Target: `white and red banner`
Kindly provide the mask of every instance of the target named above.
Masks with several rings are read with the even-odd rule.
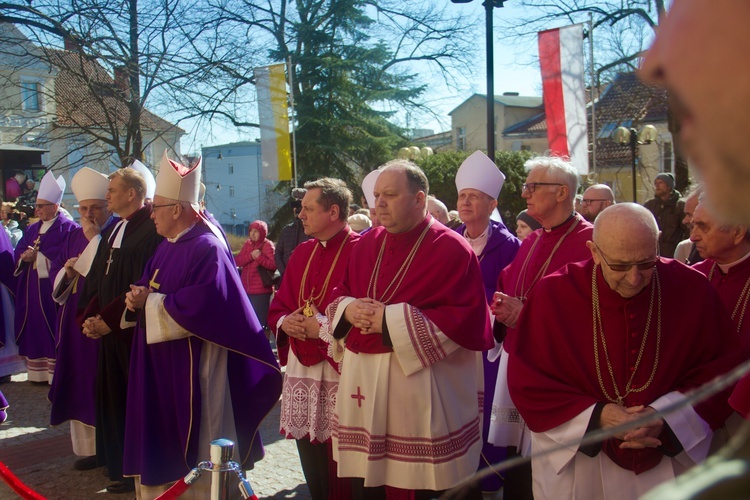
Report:
[[[587,174],[589,170],[586,102],[584,76],[583,41],[583,28],[581,24],[577,24],[560,28],[543,31],[538,34],[538,41],[544,100],[548,133],[549,148],[553,154],[569,156],[573,164],[581,174]]]

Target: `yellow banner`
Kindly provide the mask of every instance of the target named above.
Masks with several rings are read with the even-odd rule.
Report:
[[[262,179],[267,180],[292,180],[292,173],[291,152],[285,71],[284,63],[254,69],[258,99],[262,162]]]

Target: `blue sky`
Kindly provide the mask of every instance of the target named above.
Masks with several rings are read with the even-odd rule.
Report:
[[[449,112],[474,93],[486,94],[485,23],[485,14],[482,0],[476,0],[467,4],[453,4],[448,0],[434,0],[445,5],[448,11],[455,10],[477,19],[476,30],[476,70],[469,75],[458,75],[458,88],[448,89],[443,85],[432,83],[427,95],[431,96],[427,101],[437,118],[398,116],[399,125],[420,128],[432,129],[436,132],[450,129]],[[536,55],[536,43],[533,37],[513,42],[501,39],[498,35],[498,23],[522,16],[521,8],[513,6],[511,1],[503,8],[494,9],[495,38],[494,52],[495,94],[506,92],[518,92],[522,95],[541,95],[541,80]],[[258,129],[252,129],[240,131],[222,127],[214,123],[209,134],[205,126],[196,131],[189,122],[181,125],[189,133],[182,141],[182,153],[197,153],[201,146],[210,146],[243,140],[254,140],[258,135]],[[426,82],[439,82],[443,79],[436,75],[425,75]]]

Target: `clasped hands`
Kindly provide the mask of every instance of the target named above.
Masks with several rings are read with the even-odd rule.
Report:
[[[622,449],[635,449],[654,448],[659,446],[663,443],[658,438],[663,429],[664,420],[655,418],[654,419],[637,428],[628,430],[614,436],[624,442],[618,446]],[[641,405],[629,407],[623,407],[612,403],[605,405],[602,411],[600,419],[602,429],[615,427],[656,414],[656,410],[650,407],[645,407]]]
[[[150,288],[143,286],[131,285],[130,286],[131,291],[126,293],[125,304],[129,311],[134,312],[138,309],[142,309],[143,308],[150,293]]]
[[[521,311],[523,307],[523,303],[519,299],[500,292],[495,292],[493,296],[493,301],[491,307],[491,313],[495,316],[496,320],[511,328],[515,328]]]
[[[320,313],[315,305],[311,303],[310,306],[313,312],[313,316],[309,317],[301,313],[305,307],[304,305],[285,317],[282,322],[281,328],[287,336],[301,340],[314,339],[318,338],[320,326],[315,316]]]
[[[360,329],[363,334],[382,333],[382,327],[385,308],[385,304],[370,298],[364,298],[356,300],[348,305],[344,313],[344,318],[352,325]]]
[[[111,330],[103,320],[100,315],[95,315],[97,316],[87,318],[82,325],[82,330],[83,334],[92,339],[97,339],[107,334],[111,333]]]

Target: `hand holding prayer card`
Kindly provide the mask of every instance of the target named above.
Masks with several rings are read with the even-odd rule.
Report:
[[[131,291],[126,293],[125,305],[129,311],[134,312],[138,309],[143,309],[150,291],[147,287],[132,285],[131,283],[130,287]]]
[[[257,259],[261,254],[261,251],[258,249],[251,251],[251,255],[253,259]]]
[[[517,322],[524,304],[518,299],[500,292],[495,292],[493,298],[493,302],[491,306],[491,310],[497,321],[502,323],[511,328],[515,328]]]

